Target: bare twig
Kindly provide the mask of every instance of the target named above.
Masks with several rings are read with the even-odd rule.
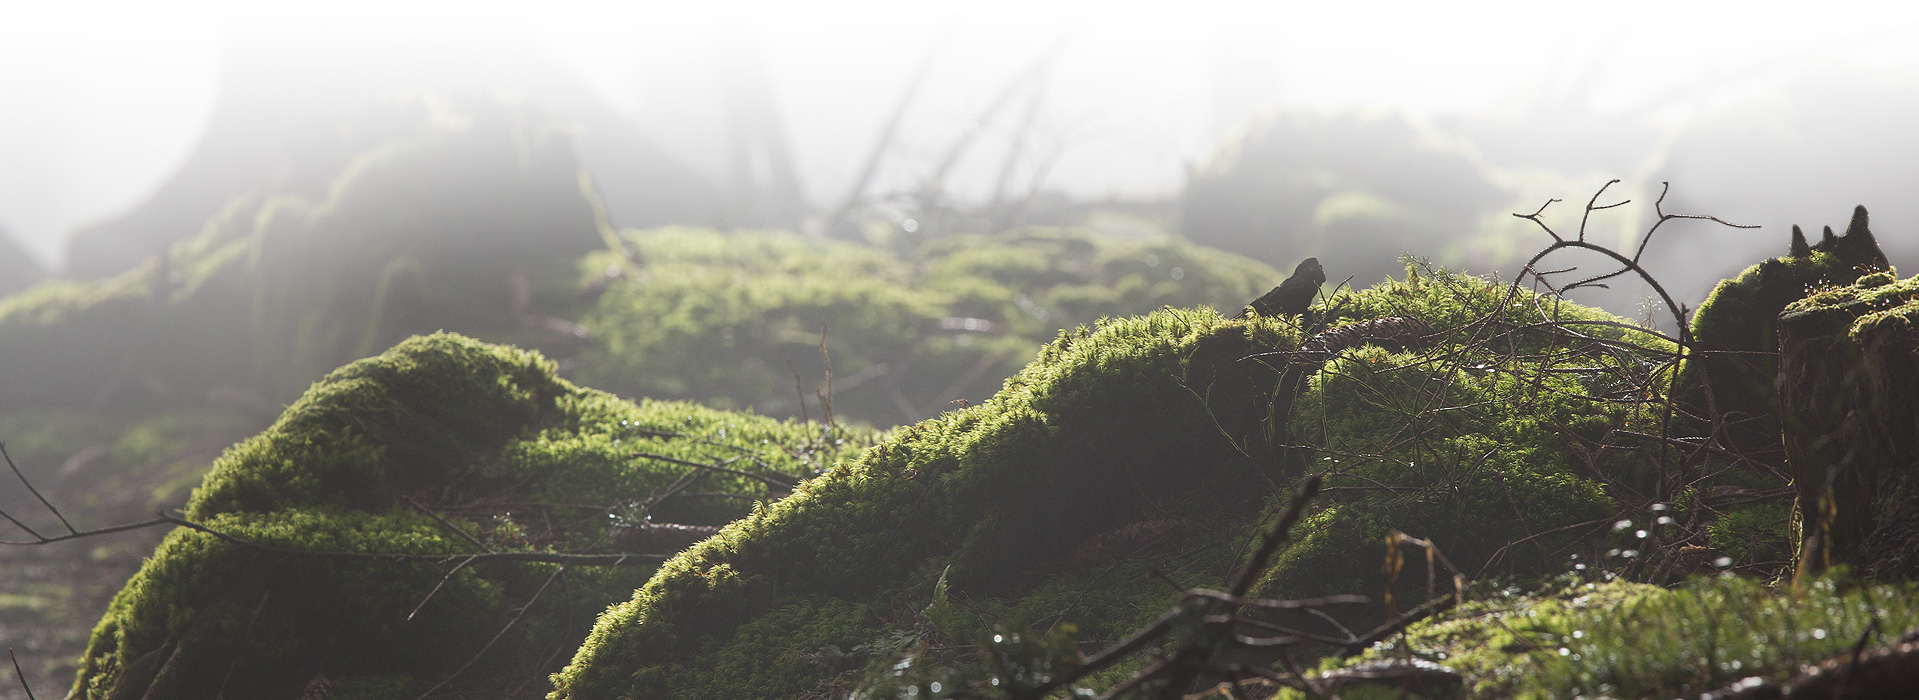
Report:
[[[1286,540],[1286,533],[1302,513],[1304,508],[1317,494],[1323,478],[1316,474],[1305,479],[1279,520],[1265,535],[1260,548],[1239,575],[1229,590],[1233,596],[1243,596],[1257,580],[1258,575],[1264,571],[1268,561],[1278,546]]]
[[[78,535],[79,531],[74,528],[60,512],[25,477],[6,451],[4,442],[0,442],[0,457],[3,457],[17,478],[32,494],[39,502],[55,515],[68,530],[70,535]],[[8,519],[24,529],[28,528],[8,515]],[[28,529],[29,534],[39,537],[40,536]]]
[[[32,691],[15,655],[12,647],[8,647],[9,656],[16,672],[16,676],[30,700],[36,700]]]
[[[780,490],[790,491],[797,485],[768,475],[744,471],[723,466],[719,464],[708,464],[645,452],[633,452],[632,457],[651,459],[664,462],[701,469],[731,474],[759,481]]]
[[[458,669],[419,696],[419,700],[424,700],[468,670],[484,656],[491,648],[496,643],[519,622],[526,612],[536,604],[544,592],[568,567],[563,564],[557,568],[520,609],[477,653]]]

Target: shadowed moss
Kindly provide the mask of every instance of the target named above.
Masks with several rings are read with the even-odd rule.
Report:
[[[781,680],[723,675],[716,664],[741,639],[736,632],[793,595],[877,605],[880,611],[926,598],[906,595],[945,569],[954,597],[1017,600],[1087,540],[1161,509],[1202,517],[1212,506],[1247,512],[1259,499],[1228,484],[1262,483],[1272,455],[1261,438],[1275,375],[1257,364],[1233,362],[1256,348],[1254,334],[1290,346],[1297,338],[1274,321],[1260,327],[1225,321],[1212,311],[1165,311],[1064,334],[990,401],[902,429],[863,455],[809,482],[788,500],[750,516],[670,562],[629,601],[610,610],[558,681],[557,697],[745,697],[762,684],[804,688],[833,676],[829,669],[788,669],[805,675]],[[821,649],[788,646],[780,653],[813,654]],[[882,636],[882,625],[870,623],[862,637]],[[1092,634],[1121,632],[1092,625]]]
[[[1811,570],[1842,562],[1875,577],[1905,579],[1919,578],[1919,507],[1913,500],[1919,486],[1912,477],[1912,466],[1919,455],[1911,437],[1919,430],[1919,329],[1919,277],[1896,282],[1891,272],[1879,272],[1860,277],[1855,284],[1829,289],[1789,305],[1779,319],[1784,437],[1803,525],[1802,565]]]
[[[712,464],[733,460],[738,470],[806,476],[860,436],[670,402],[631,403],[559,380],[541,355],[440,334],[410,340],[379,356],[343,367],[315,385],[272,426],[224,454],[188,503],[186,517],[233,536],[281,550],[449,555],[444,561],[390,561],[318,557],[238,545],[199,531],[176,529],[117,597],[96,629],[74,689],[78,697],[292,697],[315,676],[336,681],[335,696],[411,698],[467,663],[556,572],[554,563],[475,563],[448,574],[476,540],[501,551],[620,551],[606,542],[654,517],[692,524],[723,524],[773,496],[764,483],[736,474],[702,471],[685,483],[700,493],[639,513],[634,508],[693,470],[660,458]],[[629,594],[653,569],[652,564],[567,570],[563,594],[551,590],[452,687],[483,696],[504,696],[552,671],[602,607]]]
[[[1720,282],[1692,316],[1691,331],[1703,355],[1689,362],[1682,375],[1679,397],[1697,417],[1716,410],[1730,422],[1724,442],[1746,456],[1777,467],[1784,464],[1779,437],[1779,316],[1790,304],[1816,292],[1850,284],[1863,275],[1890,271],[1890,266],[1870,230],[1866,210],[1858,206],[1845,233],[1836,237],[1828,227],[1820,243],[1809,245],[1800,229],[1794,226],[1789,254],[1753,265],[1734,278]]]

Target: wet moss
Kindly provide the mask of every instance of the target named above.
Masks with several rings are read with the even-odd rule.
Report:
[[[702,471],[688,478],[702,495],[641,512],[635,507],[694,470],[667,460],[712,464],[734,459],[740,470],[803,478],[863,437],[672,402],[632,403],[555,378],[553,364],[535,353],[440,334],[408,340],[382,355],[342,367],[315,385],[268,429],[226,451],[188,502],[187,518],[259,546],[244,546],[192,529],[175,530],[121,592],[96,628],[74,689],[77,697],[292,696],[318,676],[366,697],[413,697],[467,663],[557,571],[554,563],[480,563],[456,568],[460,555],[475,552],[475,540],[500,551],[619,551],[605,541],[655,515],[697,525],[727,522],[775,496],[764,483],[736,474]],[[537,683],[577,641],[598,611],[644,582],[652,565],[572,569],[563,574],[565,595],[549,592],[453,687],[484,694],[506,693],[512,684]],[[299,552],[446,554],[446,560],[403,561],[306,555]]]

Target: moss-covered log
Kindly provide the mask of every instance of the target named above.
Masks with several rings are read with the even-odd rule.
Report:
[[[1802,538],[1801,565],[1807,571],[1845,562],[1882,577],[1919,578],[1919,473],[1919,326],[1919,278],[1895,282],[1889,271],[1861,276],[1855,284],[1822,292],[1789,306],[1779,320],[1784,440],[1795,483]]]
[[[795,482],[864,440],[809,426],[667,402],[632,403],[555,378],[553,365],[537,354],[443,334],[410,340],[377,357],[350,364],[317,383],[268,430],[232,448],[216,464],[187,507],[186,518],[249,544],[186,528],[173,531],[117,598],[94,632],[73,695],[96,700],[119,698],[297,697],[308,684],[326,685],[337,698],[409,699],[450,678],[447,689],[473,697],[523,697],[545,685],[604,606],[626,597],[653,572],[659,557],[634,556],[627,566],[576,566],[559,575],[556,563],[484,561],[461,565],[465,555],[486,552],[618,553],[653,544],[657,556],[685,544],[657,540],[653,520],[712,526],[740,517],[778,494],[767,482]]]

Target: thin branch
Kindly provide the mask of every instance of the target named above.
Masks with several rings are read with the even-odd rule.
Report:
[[[567,565],[560,565],[535,592],[510,621],[503,627],[465,664],[420,696],[418,700],[424,700],[462,674],[476,663],[510,630],[517,624],[520,620],[537,602],[546,589],[567,569]]]
[[[42,537],[28,529],[28,532],[37,538],[33,541],[0,541],[0,545],[11,546],[30,546],[50,544],[70,540],[96,536],[172,523],[173,519],[163,516],[154,519],[76,532],[72,534],[52,537]],[[18,525],[18,521],[0,511],[0,517],[4,517]]]
[[[467,557],[441,577],[440,581],[435,586],[406,617],[408,621],[412,620],[424,607],[450,580],[456,574],[474,561],[474,557]]]
[[[1275,526],[1265,535],[1260,549],[1256,551],[1254,557],[1240,573],[1230,590],[1231,596],[1244,596],[1256,581],[1259,574],[1265,570],[1267,562],[1278,546],[1286,540],[1287,532],[1301,514],[1307,503],[1317,495],[1323,478],[1316,474],[1305,479]]]
[[[36,700],[35,697],[14,653],[14,648],[8,647],[9,656],[16,672],[16,676],[26,693],[29,700]]]
[[[25,477],[6,451],[4,442],[0,442],[0,457],[3,457],[20,482],[51,512],[55,515],[68,530],[70,535],[78,535],[79,531],[74,528],[60,512],[57,508],[52,505]],[[9,515],[8,519],[25,529],[27,528]],[[29,530],[30,534],[38,535]]]
[[[796,485],[769,476],[730,468],[719,465],[701,463],[657,454],[642,452],[630,453],[630,457],[644,458],[701,469],[727,473],[759,481],[784,491],[791,491]]]
[[[479,540],[469,533],[422,506],[409,496],[404,498],[408,503],[463,539],[485,551],[493,552],[497,549]]]

